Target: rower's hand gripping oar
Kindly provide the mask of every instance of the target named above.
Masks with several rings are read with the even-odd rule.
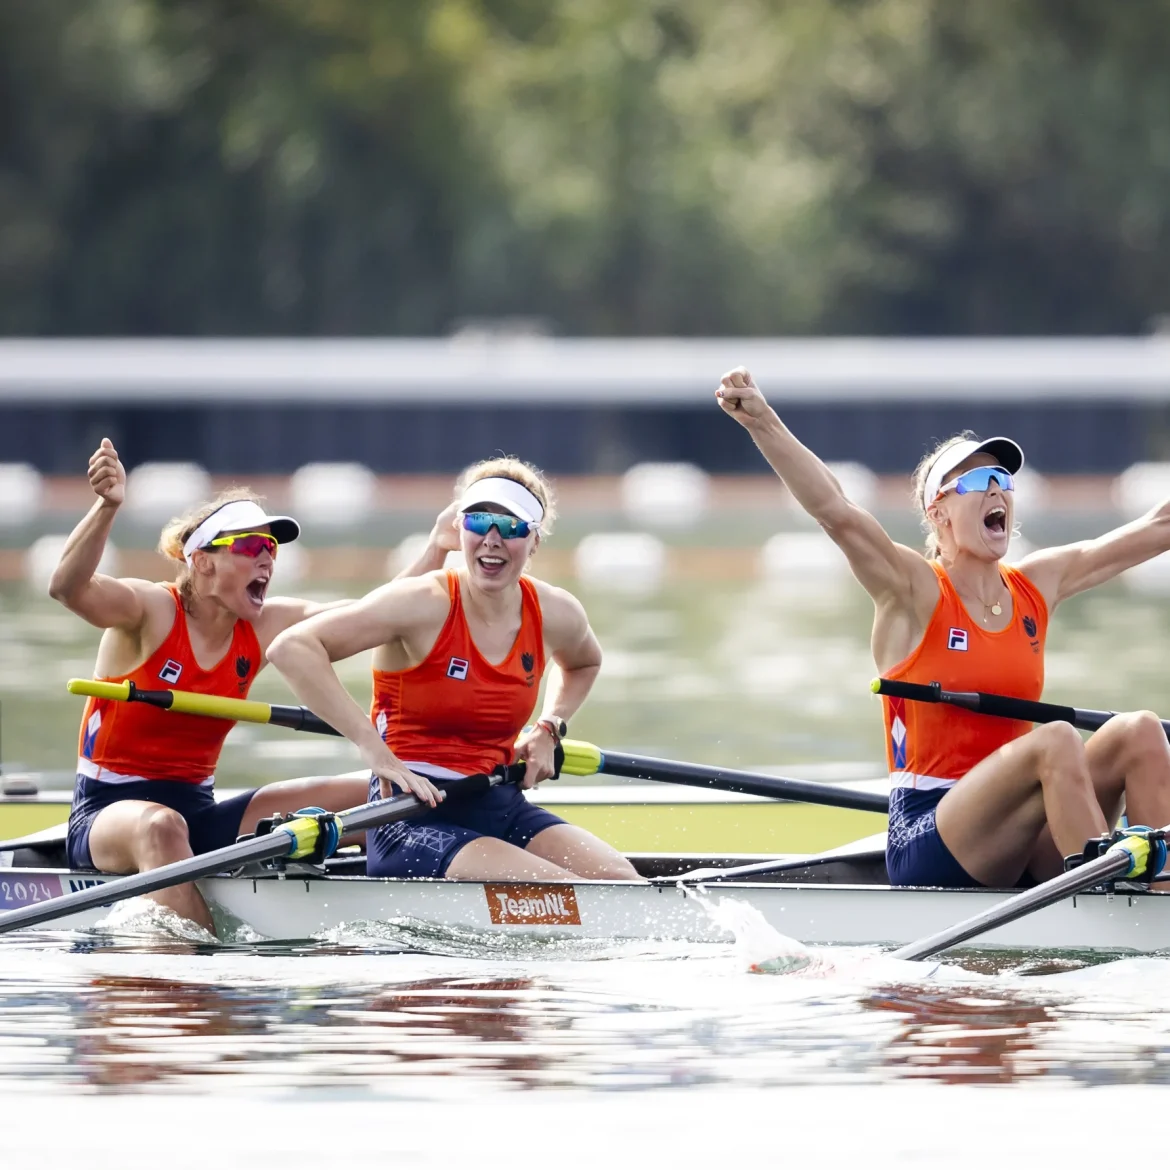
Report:
[[[957,692],[944,690],[939,683],[921,684],[878,678],[871,683],[872,693],[921,702],[946,704],[982,714],[1036,723],[1066,722],[1082,730],[1096,731],[1115,716],[1116,712],[1084,709],[981,692]],[[1162,726],[1170,738],[1170,721],[1162,720]]]
[[[0,913],[0,934],[44,923],[237,868],[246,864],[281,859],[318,859],[328,854],[344,834],[372,829],[431,810],[429,805],[410,793],[364,804],[337,814],[300,815],[274,826],[271,832],[238,841],[233,845],[133,875],[116,878],[76,892]],[[477,796],[497,785],[522,779],[524,766],[521,762],[490,775],[479,774],[439,783],[447,801]]]
[[[562,775],[585,776],[601,773],[630,778],[680,784],[765,797],[887,814],[889,798],[883,793],[859,791],[843,786],[791,779],[753,772],[605,751],[585,741],[564,740]],[[306,708],[169,690],[149,691],[138,689],[131,682],[113,683],[73,678],[68,684],[69,693],[123,701],[144,702],[163,709],[185,713],[254,723],[273,724],[296,730],[338,735],[337,731]]]
[[[1165,837],[1170,831],[1169,827],[1159,830],[1127,830],[1100,855],[1046,882],[1013,896],[983,912],[927,937],[897,949],[892,954],[893,958],[915,960],[924,959],[1102,883],[1122,879],[1151,882],[1163,869],[1167,856]]]

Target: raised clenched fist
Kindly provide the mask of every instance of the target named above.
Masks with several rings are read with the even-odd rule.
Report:
[[[749,371],[741,366],[730,371],[723,376],[716,391],[716,397],[722,409],[746,427],[768,415],[771,409]]]
[[[116,507],[124,502],[126,486],[126,472],[110,439],[103,438],[98,448],[90,458],[88,469],[89,482],[96,495],[107,504]]]

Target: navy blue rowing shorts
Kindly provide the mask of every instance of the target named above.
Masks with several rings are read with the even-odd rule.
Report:
[[[950,788],[923,790],[896,787],[891,789],[887,842],[886,863],[891,884],[898,886],[928,886],[958,888],[982,888],[982,884],[968,874],[955,858],[938,833],[935,810]]]
[[[67,859],[70,867],[76,869],[95,869],[89,847],[89,837],[95,819],[103,809],[123,800],[144,801],[162,805],[179,813],[186,820],[192,852],[197,855],[234,843],[239,833],[240,823],[256,789],[249,790],[223,801],[216,801],[211,784],[195,784],[157,780],[138,780],[109,783],[78,775],[67,833]]]
[[[443,877],[456,854],[468,843],[480,837],[496,837],[523,850],[538,833],[551,826],[565,823],[562,819],[528,800],[515,783],[498,784],[480,796],[458,800],[416,817],[381,826],[367,833],[367,875],[384,877]],[[370,786],[370,800],[379,800],[379,781],[373,777]]]

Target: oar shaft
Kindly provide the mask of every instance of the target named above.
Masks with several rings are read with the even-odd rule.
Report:
[[[798,780],[758,773],[605,751],[600,769],[604,774],[687,785],[702,788],[888,814],[889,802],[887,794],[859,791],[841,786]]]
[[[1109,851],[1094,860],[1073,869],[1041,885],[1013,896],[981,913],[893,952],[892,958],[914,960],[924,959],[990,930],[1000,927],[1080,892],[1091,886],[1126,875],[1133,861],[1126,853]]]
[[[122,701],[142,703],[173,712],[259,724],[271,724],[294,730],[339,736],[339,732],[307,708],[299,706],[270,704],[258,701],[185,691],[166,690],[145,690],[128,681],[114,683],[101,680],[70,679],[66,688],[73,694]]]
[[[922,702],[943,703],[982,714],[1037,723],[1067,722],[1082,730],[1095,731],[1115,716],[1116,712],[1078,708],[1057,704],[1027,700],[980,692],[951,692],[934,685],[916,684],[878,678],[871,687],[874,693]],[[1162,720],[1162,725],[1170,738],[1170,721]]]
[[[246,864],[290,856],[296,841],[279,825],[272,833],[242,841],[215,851],[128,876],[114,879],[86,889],[0,914],[0,934],[46,922],[234,869]],[[340,832],[357,832],[398,821],[426,810],[430,807],[412,794],[405,794],[350,809],[337,815]],[[516,777],[512,770],[505,776],[474,775],[442,784],[447,800],[463,799],[483,793],[496,784]]]

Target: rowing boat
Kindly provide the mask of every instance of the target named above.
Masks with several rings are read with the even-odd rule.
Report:
[[[558,782],[545,785],[531,797],[557,816],[587,829],[624,852],[693,853],[772,853],[819,852],[883,830],[886,817],[877,813],[770,799],[741,793],[650,784],[616,783],[584,785]],[[57,781],[42,788],[31,776],[21,784],[22,791],[0,796],[0,840],[15,838],[56,825],[68,818],[72,793]],[[806,778],[842,781],[859,791],[886,792],[889,781],[868,779],[876,772],[872,766],[839,764],[819,768],[789,769]],[[222,800],[237,794],[229,788],[217,794]]]
[[[429,934],[478,932],[494,936],[628,940],[728,941],[732,936],[706,909],[715,898],[731,898],[754,909],[768,925],[786,936],[808,944],[903,944],[993,907],[1012,891],[891,887],[885,874],[883,836],[879,835],[821,855],[773,859],[785,868],[769,873],[714,879],[710,872],[760,862],[761,858],[642,854],[630,857],[646,883],[597,881],[535,883],[369,878],[361,855],[341,855],[320,867],[290,863],[282,872],[261,869],[203,879],[199,884],[207,899],[263,936],[275,939],[306,939],[358,927],[363,923],[388,924]],[[988,933],[975,944],[979,947],[1053,950],[1150,952],[1170,948],[1170,896],[1139,887],[1082,893]],[[64,868],[59,833],[51,832],[29,842],[0,844],[0,911],[20,907],[103,883],[108,876]],[[61,929],[94,927],[107,913],[102,908],[59,920]],[[683,877],[698,869],[708,877]]]

